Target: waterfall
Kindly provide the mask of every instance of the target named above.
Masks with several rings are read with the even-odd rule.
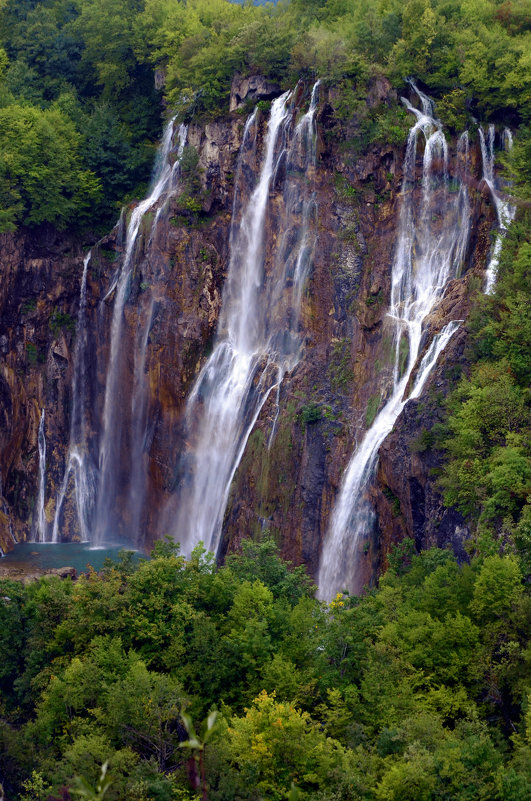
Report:
[[[80,299],[77,319],[72,382],[72,409],[71,414],[69,448],[63,479],[57,500],[52,533],[52,542],[56,543],[60,541],[59,532],[65,498],[71,477],[74,481],[75,502],[79,531],[82,541],[89,541],[94,508],[96,485],[96,468],[91,459],[88,448],[85,412],[87,400],[87,342],[88,338],[86,309],[87,303],[87,277],[91,254],[90,250],[84,259],[80,293]]]
[[[175,166],[170,165],[168,158],[172,145],[174,118],[166,124],[158,155],[149,195],[133,209],[127,226],[125,254],[120,268],[117,272],[104,300],[115,293],[110,338],[110,352],[107,370],[103,411],[103,418],[99,457],[99,475],[94,533],[92,538],[95,545],[102,545],[105,540],[116,536],[115,528],[117,515],[116,502],[123,423],[120,378],[123,365],[123,330],[124,310],[128,295],[133,268],[135,247],[144,216],[161,198],[163,194],[174,192]],[[184,146],[185,139],[180,129],[180,155]]]
[[[483,179],[488,187],[495,205],[499,227],[486,272],[485,294],[493,294],[497,272],[502,245],[508,227],[514,218],[516,211],[516,207],[502,197],[497,188],[494,172],[494,149],[495,129],[493,124],[488,127],[487,142],[481,125],[478,129],[481,149],[483,169]],[[506,128],[502,139],[505,149],[510,150],[512,146],[512,133]]]
[[[322,550],[318,581],[320,598],[329,599],[342,590],[357,591],[361,589],[357,575],[357,564],[362,540],[373,528],[375,516],[367,494],[376,472],[379,447],[390,432],[409,397],[418,397],[439,355],[459,325],[457,321],[451,322],[435,337],[421,363],[410,393],[405,397],[406,388],[420,352],[423,322],[442,295],[449,280],[458,274],[467,251],[469,234],[469,199],[463,178],[468,158],[468,137],[462,134],[458,143],[456,178],[460,188],[456,194],[449,180],[447,144],[439,122],[435,117],[432,101],[412,84],[420,100],[422,111],[415,108],[403,97],[406,108],[415,115],[416,121],[409,132],[404,163],[398,238],[392,269],[391,301],[387,320],[394,330],[394,351],[393,383],[388,399],[352,456],[345,473]],[[420,204],[416,203],[414,194],[417,141],[421,132],[425,140]],[[407,348],[406,365],[402,363]]]
[[[45,422],[45,409],[43,408],[41,414],[38,432],[39,468],[38,473],[38,490],[35,532],[37,542],[46,542],[46,536],[45,496],[46,480],[46,453]]]
[[[139,312],[139,323],[137,335],[137,343],[134,350],[134,363],[133,390],[131,400],[131,416],[129,493],[127,515],[129,521],[128,530],[128,539],[132,546],[140,545],[142,514],[146,493],[146,486],[148,470],[148,423],[149,387],[145,373],[147,349],[156,304],[152,297],[148,304],[147,312],[143,321]],[[176,194],[179,188],[180,166],[189,128],[181,123],[178,132],[178,141],[176,158],[165,191],[164,202],[158,206],[151,228],[147,251],[151,248],[160,216],[167,207],[169,199]]]
[[[245,203],[245,178],[256,161],[258,143],[256,110],[247,120],[239,156],[230,237],[230,259],[216,342],[212,354],[202,369],[187,403],[186,422],[190,450],[182,461],[180,483],[167,511],[167,522],[174,516],[173,533],[187,554],[201,540],[209,551],[217,552],[231,484],[252,429],[269,394],[280,386],[284,373],[297,363],[299,352],[299,307],[315,244],[313,221],[316,211],[312,181],[316,155],[315,115],[318,96],[317,83],[313,90],[309,110],[294,128],[291,93],[287,92],[272,103],[263,149],[260,173],[255,187]],[[273,195],[277,199],[278,186],[282,187],[283,216],[276,240],[266,241],[265,232]]]

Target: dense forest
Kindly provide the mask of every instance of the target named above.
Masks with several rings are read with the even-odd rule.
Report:
[[[411,75],[436,99],[437,114],[451,132],[461,132],[476,119],[511,126],[515,146],[502,157],[505,178],[518,210],[505,238],[494,294],[485,296],[478,285],[467,325],[466,363],[458,367],[451,394],[439,402],[431,425],[416,442],[417,452],[437,451],[443,458],[436,476],[446,504],[458,508],[470,526],[469,561],[460,564],[449,551],[432,549],[418,554],[409,539],[393,550],[379,585],[358,598],[341,593],[329,605],[318,601],[304,570],[281,561],[273,541],[247,542],[221,566],[199,546],[187,562],[172,542],[158,542],[150,559],[136,561],[128,551],[98,574],[92,570],[75,581],[46,578],[28,585],[0,580],[0,776],[7,801],[65,801],[76,796],[121,801],[233,800],[394,801],[525,801],[531,798],[531,707],[529,691],[529,575],[531,563],[531,327],[529,308],[531,273],[531,19],[527,0],[284,0],[274,5],[201,0],[0,0],[0,231],[69,229],[90,243],[116,223],[122,206],[145,193],[164,117],[205,121],[227,113],[233,74],[262,74],[286,88],[318,78],[334,90],[337,115],[355,122],[357,151],[379,142],[405,143],[408,124],[399,104],[366,105],[368,82],[381,74],[400,90]]]
[[[328,607],[314,600],[302,567],[292,570],[278,558],[273,542],[248,543],[220,569],[199,547],[187,563],[172,543],[158,543],[151,560],[133,564],[129,553],[99,574],[92,572],[74,583],[54,578],[24,586],[3,581],[0,628],[2,711],[0,724],[1,760],[6,796],[32,801],[104,796],[96,790],[102,764],[110,763],[102,788],[107,799],[154,800],[193,799],[194,789],[213,799],[373,799],[377,801],[427,801],[432,799],[522,801],[528,799],[531,720],[526,698],[529,658],[525,643],[529,598],[523,591],[521,566],[515,555],[493,555],[459,566],[449,552],[434,549],[415,556],[407,540],[391,556],[389,569],[377,589],[360,598],[339,595]]]

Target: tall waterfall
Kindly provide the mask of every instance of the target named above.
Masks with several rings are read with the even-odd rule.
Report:
[[[65,498],[71,480],[73,478],[76,508],[80,535],[83,541],[89,540],[94,507],[96,484],[96,466],[92,463],[88,449],[86,423],[87,382],[86,365],[88,331],[86,310],[87,300],[87,276],[91,255],[90,250],[84,260],[80,294],[80,300],[77,319],[72,382],[72,404],[69,448],[63,482],[57,499],[52,534],[52,542],[57,543],[60,539],[59,531]]]
[[[174,536],[188,553],[201,540],[210,551],[217,552],[231,483],[253,426],[270,392],[279,386],[285,372],[295,366],[299,351],[298,327],[300,302],[315,243],[314,227],[315,199],[311,186],[316,154],[315,115],[319,86],[315,84],[309,109],[294,128],[290,92],[273,101],[264,144],[259,178],[250,196],[246,198],[245,177],[257,159],[257,112],[246,123],[238,164],[230,238],[230,259],[216,343],[212,354],[201,371],[187,404],[186,422],[191,449],[181,466],[181,479],[176,498],[169,503],[168,518],[175,514]],[[266,254],[265,232],[272,199],[278,185],[282,186],[283,222],[273,247],[275,252]]]
[[[123,321],[134,261],[135,247],[145,214],[162,199],[166,202],[178,189],[179,165],[186,139],[187,127],[181,124],[178,134],[177,157],[172,166],[167,160],[172,146],[173,118],[166,126],[158,153],[149,194],[132,212],[127,228],[125,254],[120,267],[116,272],[104,300],[115,294],[110,336],[110,352],[107,370],[99,451],[99,466],[91,456],[87,429],[88,383],[87,274],[91,256],[89,251],[84,261],[77,321],[72,384],[72,405],[69,448],[63,480],[58,494],[51,541],[60,542],[66,495],[73,481],[78,532],[82,540],[102,544],[104,540],[114,534],[114,520],[122,510],[114,509],[118,465],[123,428],[123,410],[121,406],[120,377],[124,362]],[[139,518],[144,496],[142,469],[142,447],[146,414],[145,359],[151,313],[146,328],[142,330],[139,346],[135,348],[135,378],[131,403],[131,441],[130,498],[133,510]],[[164,206],[160,203],[151,226],[152,232]],[[137,535],[134,531],[130,538],[133,543]]]
[[[322,551],[318,580],[320,597],[329,599],[342,590],[359,591],[357,564],[362,539],[372,530],[375,515],[366,493],[375,476],[379,447],[390,431],[408,399],[419,395],[439,355],[457,328],[458,322],[449,323],[434,339],[419,368],[409,396],[404,394],[420,351],[423,321],[441,297],[448,282],[458,274],[467,249],[469,233],[469,204],[466,186],[462,180],[468,157],[468,138],[465,133],[459,140],[455,178],[459,183],[459,192],[452,192],[449,180],[447,144],[439,121],[435,118],[432,101],[413,86],[421,102],[422,110],[415,109],[404,97],[402,102],[417,118],[409,133],[404,163],[398,240],[392,270],[391,301],[387,319],[394,332],[394,353],[393,382],[389,397],[354,453],[346,470]],[[425,138],[420,205],[415,200],[416,156],[419,133]],[[406,365],[400,364],[407,352]]]
[[[46,451],[45,422],[45,409],[43,408],[41,414],[38,432],[39,472],[38,470],[38,491],[36,517],[35,527],[36,541],[41,542],[46,542],[45,492],[46,486]]]
[[[117,483],[123,428],[123,419],[120,396],[120,376],[123,365],[123,328],[124,310],[128,295],[134,260],[135,246],[144,216],[161,198],[164,193],[172,193],[175,170],[167,160],[172,146],[173,118],[165,128],[149,195],[135,207],[131,214],[127,228],[125,254],[121,266],[105,298],[115,292],[110,338],[110,352],[107,370],[103,412],[103,428],[100,441],[99,472],[94,532],[92,538],[95,545],[101,545],[106,539],[115,537],[120,511],[116,507]],[[181,146],[185,142],[181,136]]]
[[[148,413],[149,387],[145,373],[147,350],[156,301],[151,297],[144,319],[139,313],[139,323],[134,351],[133,391],[131,397],[130,463],[128,505],[128,541],[134,546],[140,545],[142,512],[145,502],[148,467],[148,455],[146,445],[148,425]],[[183,123],[179,127],[176,158],[168,180],[163,189],[163,200],[158,207],[151,228],[147,249],[151,248],[159,219],[169,200],[178,191],[181,160],[186,142],[188,128]],[[167,160],[167,155],[162,147],[161,158]]]
[[[491,294],[494,289],[502,244],[508,227],[516,214],[516,207],[501,195],[497,186],[494,171],[494,149],[495,129],[493,124],[488,127],[487,142],[481,125],[478,129],[480,140],[483,168],[483,179],[487,185],[493,199],[497,214],[499,227],[490,259],[487,268],[485,290],[486,294]],[[512,136],[509,130],[505,129],[503,136],[504,147],[509,150],[512,146]]]

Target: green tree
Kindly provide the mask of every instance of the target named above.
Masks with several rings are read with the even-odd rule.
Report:
[[[0,178],[2,182],[2,193],[0,199],[0,223],[3,229],[13,229],[18,221],[29,225],[50,222],[62,229],[84,211],[99,194],[100,188],[96,177],[88,170],[83,170],[79,156],[79,137],[73,124],[57,110],[50,109],[45,111],[13,104],[0,110]]]

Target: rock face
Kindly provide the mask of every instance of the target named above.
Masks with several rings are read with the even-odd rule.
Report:
[[[322,93],[317,119],[318,159],[314,180],[318,235],[311,271],[303,297],[300,318],[302,349],[298,363],[269,397],[251,433],[233,481],[223,527],[223,553],[237,547],[242,538],[269,532],[279,543],[283,554],[316,575],[321,547],[343,472],[354,447],[381,404],[391,369],[391,345],[385,323],[390,294],[391,265],[396,241],[404,145],[368,144],[362,151],[355,119],[347,123],[338,118],[338,101],[333,92]],[[132,543],[148,548],[160,533],[160,515],[175,487],[178,458],[185,449],[185,402],[215,338],[230,252],[229,237],[237,157],[245,121],[238,113],[212,123],[189,126],[187,144],[197,155],[196,184],[191,197],[178,191],[146,216],[136,247],[120,345],[123,365],[117,399],[123,411],[123,431],[130,431],[139,343],[145,336],[145,361],[141,364],[146,420],[140,448],[125,434],[121,442],[115,501],[122,537],[134,530],[141,538]],[[47,524],[52,525],[68,452],[75,329],[83,258],[81,243],[45,230],[0,236],[2,279],[0,290],[0,462],[2,489],[0,501],[0,549],[32,536],[38,472],[37,434],[42,407],[46,409],[47,452],[45,505]],[[393,431],[381,447],[377,481],[371,491],[379,525],[361,568],[367,581],[374,579],[391,544],[408,534],[421,547],[449,544],[461,555],[467,532],[457,512],[444,508],[433,477],[440,457],[431,449],[429,431],[440,413],[440,401],[464,360],[465,323],[448,346],[419,399],[407,404]],[[87,283],[88,354],[88,448],[93,465],[97,465],[114,295],[107,292],[124,252],[124,222],[93,248]],[[473,190],[472,235],[461,278],[452,282],[427,324],[421,358],[435,334],[450,320],[467,318],[471,287],[477,287],[484,270],[494,216],[492,208]],[[274,98],[280,89],[259,77],[235,78],[231,98],[231,112],[249,100]],[[79,538],[72,488],[67,491],[59,535],[65,539]],[[385,81],[377,80],[371,90],[368,103],[383,110],[397,102]],[[144,476],[145,502],[137,507],[131,501],[129,477],[137,461]],[[272,201],[264,234],[272,260],[281,209]],[[308,103],[309,89],[298,88],[294,117]],[[471,152],[473,174],[480,180],[480,152]],[[264,139],[267,111],[261,113],[259,138]],[[251,188],[257,178],[250,165],[245,176]]]
[[[280,89],[279,85],[266,79],[262,76],[256,75],[246,77],[236,74],[232,83],[230,97],[230,112],[243,108],[246,102],[250,102],[262,100],[270,100],[276,97],[280,94]]]

